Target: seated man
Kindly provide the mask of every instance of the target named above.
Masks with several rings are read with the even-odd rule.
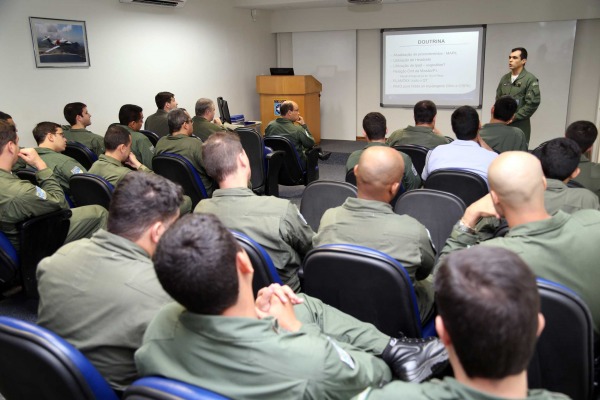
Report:
[[[208,196],[211,196],[215,186],[214,182],[206,173],[202,160],[202,141],[192,136],[193,130],[192,120],[186,110],[182,108],[178,108],[169,112],[167,119],[170,135],[161,138],[158,142],[155,149],[155,156],[165,152],[178,154],[186,158],[193,166],[200,175]]]
[[[356,166],[363,151],[369,147],[378,146],[386,146],[385,137],[387,130],[386,119],[381,113],[375,112],[369,112],[363,119],[363,130],[369,143],[363,150],[354,151],[349,157],[346,163],[346,173]],[[402,177],[402,183],[405,191],[416,189],[421,186],[421,180],[417,172],[412,163],[411,159],[407,154],[400,152],[404,162],[404,173]]]
[[[489,247],[463,250],[448,257],[441,266],[435,281],[436,302],[439,314],[436,318],[436,327],[438,334],[448,351],[455,378],[435,379],[419,385],[395,381],[379,389],[368,389],[357,398],[371,400],[382,399],[496,399],[567,400],[568,396],[539,389],[528,390],[527,369],[535,348],[536,341],[544,328],[545,320],[540,311],[540,301],[535,278],[531,271],[517,255],[505,249]]]
[[[600,164],[596,163],[590,161],[585,154],[592,150],[595,141],[598,135],[598,131],[596,127],[592,122],[586,121],[577,121],[569,125],[564,136],[573,140],[579,145],[581,152],[581,157],[579,167],[581,171],[576,180],[585,187],[593,192],[600,197]]]
[[[12,116],[8,114],[1,111],[0,112],[0,121],[5,121],[14,128],[16,133],[18,133],[18,129],[15,122],[12,117]],[[15,164],[13,165],[12,170],[13,173],[23,169],[27,168],[27,164],[23,159],[19,158]]]
[[[407,339],[390,339],[373,328],[308,296],[297,297],[288,287],[275,284],[260,290],[255,303],[252,286],[253,270],[247,254],[240,248],[232,235],[213,214],[196,214],[184,217],[166,232],[159,243],[154,259],[155,270],[162,286],[178,303],[166,305],[150,324],[144,336],[144,345],[134,354],[140,376],[159,375],[201,386],[231,398],[260,399],[346,399],[371,385],[378,386],[390,380],[391,374],[386,359],[402,378],[420,381],[445,363],[446,355],[436,339],[411,341]]]
[[[387,141],[390,146],[410,144],[419,145],[432,149],[439,145],[448,144],[447,139],[435,128],[437,109],[436,104],[428,100],[423,100],[416,103],[413,109],[414,115],[415,126],[408,126],[405,128],[394,131],[390,136]]]
[[[452,128],[457,138],[458,139],[446,145],[439,146],[434,149],[428,154],[426,163],[421,177],[425,181],[431,173],[438,169],[452,169],[463,170],[476,173],[482,177],[487,182],[487,171],[490,164],[497,156],[491,149],[482,139],[478,133],[481,126],[477,112],[475,109],[469,106],[462,106],[455,110],[451,117]]]
[[[62,247],[53,256],[42,259],[37,270],[38,289],[40,296],[38,323],[56,333],[80,350],[108,381],[114,389],[122,391],[138,377],[132,355],[141,346],[143,334],[150,321],[162,306],[172,301],[162,288],[156,277],[151,258],[155,251],[158,241],[165,229],[175,221],[179,214],[178,208],[183,199],[181,187],[160,176],[135,172],[126,176],[117,187],[111,201],[107,230],[99,230],[91,238],[74,242]]]
[[[500,153],[507,151],[517,150],[528,151],[528,144],[524,134],[520,128],[508,125],[513,121],[518,105],[515,99],[508,95],[501,97],[497,100],[491,110],[492,117],[490,123],[486,124],[480,129],[479,133],[481,137],[495,152]]]
[[[143,134],[139,132],[142,126],[144,117],[142,108],[136,105],[130,104],[124,104],[119,111],[119,122],[130,132],[132,141],[131,150],[139,161],[148,168],[152,169],[152,159],[154,155],[154,147],[148,138]]]
[[[442,252],[442,256],[454,250],[472,246],[478,243],[477,233],[474,226],[481,217],[505,217],[510,229],[505,237],[499,237],[481,242],[481,245],[503,247],[513,251],[521,257],[537,276],[559,283],[576,292],[587,304],[591,312],[596,332],[600,323],[600,293],[596,286],[597,261],[600,257],[600,210],[581,210],[570,215],[560,210],[550,216],[544,205],[544,195],[546,183],[539,160],[528,152],[513,151],[502,153],[489,167],[490,193],[468,207],[460,221],[456,224]]]
[[[203,141],[207,140],[209,136],[215,132],[225,130],[223,124],[219,118],[215,116],[216,110],[214,103],[212,100],[205,98],[201,98],[196,102],[195,109],[195,115],[193,119],[193,134]]]
[[[208,175],[218,182],[219,188],[214,191],[212,198],[201,200],[193,212],[211,213],[217,215],[228,228],[244,233],[263,246],[273,261],[283,282],[295,291],[300,291],[300,283],[297,272],[304,256],[312,247],[312,240],[314,233],[302,216],[296,206],[287,200],[271,196],[256,196],[248,186],[251,175],[249,160],[241,145],[239,137],[236,133],[223,131],[214,133],[205,143],[202,151],[204,164]]]
[[[270,122],[265,129],[265,137],[274,136],[280,136],[289,139],[294,146],[303,164],[305,168],[307,159],[305,152],[315,147],[315,141],[307,126],[299,112],[299,108],[298,104],[292,101],[284,101],[280,106],[280,117]],[[326,153],[320,152],[319,158],[325,160],[329,158],[330,153]]]
[[[53,172],[32,148],[19,148],[18,143],[19,139],[14,126],[0,119],[0,188],[0,230],[4,232],[17,251],[19,250],[19,233],[17,229],[17,224],[27,219],[63,209],[69,208],[63,191]],[[97,230],[106,226],[107,211],[103,207],[94,205],[76,208],[72,210],[69,229],[64,243],[86,237],[90,237]],[[34,186],[30,182],[20,179],[10,172],[13,166],[20,157],[28,164],[37,169],[36,176],[39,186]]]
[[[571,179],[575,179],[580,173],[578,166],[581,154],[578,144],[569,138],[557,138],[550,141],[540,149],[535,154],[540,160],[543,172],[547,182],[547,187],[544,193],[544,200],[546,209],[548,213],[553,214],[560,209],[561,210],[570,213],[583,209],[591,209],[600,210],[600,205],[598,197],[588,189],[582,188],[571,188],[566,185]]]
[[[390,204],[400,187],[399,179],[402,175],[404,167],[402,158],[397,150],[384,146],[367,148],[361,155],[359,163],[354,168],[357,180],[358,198],[348,198],[342,206],[327,210],[321,220],[318,233],[313,239],[313,247],[328,244],[353,244],[365,246],[381,251],[398,260],[404,266],[414,285],[422,321],[427,321],[432,314],[434,298],[431,282],[426,280],[434,266],[435,254],[428,232],[422,224],[410,216],[395,214]]]
[[[80,102],[76,102],[74,103],[69,103],[64,107],[63,114],[69,125],[63,125],[62,128],[63,128],[65,137],[68,141],[81,143],[87,147],[98,156],[104,153],[103,137],[85,129],[91,125],[91,117],[85,104]]]
[[[37,124],[33,131],[33,135],[38,145],[36,151],[49,168],[53,170],[54,174],[65,193],[69,196],[70,192],[69,180],[72,175],[87,172],[85,168],[74,159],[60,153],[65,150],[67,142],[62,129],[58,124],[51,122],[42,122]]]
[[[169,129],[167,119],[167,115],[169,111],[177,108],[178,104],[174,97],[174,94],[169,92],[159,92],[155,97],[155,102],[158,108],[156,113],[149,116],[145,122],[144,129],[156,133],[159,137],[163,137],[169,135]]]

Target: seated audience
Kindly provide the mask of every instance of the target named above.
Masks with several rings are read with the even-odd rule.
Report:
[[[312,247],[312,240],[314,233],[295,205],[288,200],[270,196],[258,196],[247,186],[251,176],[250,163],[236,133],[223,131],[212,134],[203,146],[202,152],[204,164],[208,175],[218,182],[219,188],[214,191],[212,198],[201,200],[193,212],[211,213],[217,215],[226,227],[245,234],[263,246],[273,261],[283,282],[295,291],[300,291],[300,283],[297,273],[304,256]]]
[[[439,146],[434,149],[428,154],[426,163],[421,177],[425,181],[431,173],[439,169],[452,169],[463,170],[475,173],[481,176],[487,182],[487,171],[490,164],[497,156],[485,143],[478,133],[481,126],[477,112],[475,109],[469,106],[462,106],[454,111],[451,117],[452,128],[457,138],[458,139],[446,145]]]
[[[139,132],[143,123],[143,111],[141,107],[131,104],[124,104],[119,111],[119,122],[130,132],[132,141],[131,150],[135,155],[138,160],[148,168],[152,169],[152,159],[154,155],[154,147],[148,138],[143,134]]]
[[[144,336],[144,344],[134,355],[140,375],[159,375],[201,386],[231,398],[258,399],[347,399],[370,385],[379,386],[392,378],[388,364],[402,378],[420,382],[446,363],[447,355],[435,337],[428,340],[392,339],[375,330],[372,325],[363,323],[307,296],[296,296],[289,287],[275,284],[260,290],[255,302],[252,288],[253,268],[248,256],[215,215],[196,214],[184,217],[163,235],[153,259],[158,278],[166,292],[178,302],[165,306],[151,322]]]
[[[193,122],[193,134],[198,137],[203,141],[207,140],[209,136],[215,132],[225,130],[223,124],[219,118],[215,116],[216,108],[212,100],[205,98],[201,98],[196,102],[195,109],[195,115],[192,120]]]
[[[489,123],[484,125],[479,132],[481,137],[495,152],[500,153],[507,151],[517,150],[528,151],[528,143],[522,130],[516,126],[508,126],[513,120],[517,107],[517,103],[515,99],[510,96],[501,96],[495,103],[491,110],[492,117]]]
[[[437,308],[436,327],[440,339],[447,348],[455,378],[435,379],[418,385],[396,381],[386,385],[381,389],[369,389],[359,395],[358,399],[496,399],[567,400],[568,396],[539,389],[528,390],[527,369],[534,352],[537,338],[544,328],[545,320],[540,311],[540,301],[535,278],[531,271],[517,255],[504,249],[490,247],[464,250],[451,255],[443,263],[436,277],[435,286]]]
[[[387,143],[391,146],[412,144],[426,147],[432,149],[439,145],[448,144],[447,139],[439,133],[435,127],[437,110],[435,103],[428,100],[422,100],[415,104],[413,109],[414,115],[415,126],[407,126],[406,128],[397,130],[392,133],[388,139]]]
[[[385,136],[387,132],[386,118],[381,113],[375,112],[369,112],[363,119],[363,130],[368,142],[364,149],[355,151],[351,153],[346,163],[346,173],[351,170],[357,165],[363,151],[370,147],[379,146],[388,146],[385,140]],[[407,154],[400,152],[404,162],[404,173],[402,176],[402,183],[405,191],[416,189],[421,186],[421,179],[413,165],[411,159]]]
[[[585,154],[592,150],[595,141],[598,135],[598,131],[596,127],[592,122],[586,121],[577,121],[569,125],[565,133],[565,137],[574,140],[580,147],[582,153],[579,165],[580,173],[576,180],[585,187],[593,192],[600,197],[600,164],[590,161]]]
[[[178,154],[186,158],[193,166],[200,175],[205,188],[209,197],[211,196],[215,185],[211,178],[207,176],[202,160],[202,141],[192,136],[193,130],[192,120],[186,110],[181,108],[170,111],[167,118],[170,135],[161,138],[158,142],[155,149],[155,156],[166,152]]]
[[[596,288],[597,261],[600,257],[600,212],[596,210],[583,210],[568,214],[560,210],[552,215],[548,214],[544,205],[545,180],[539,160],[534,156],[526,152],[503,152],[489,167],[490,193],[468,207],[464,215],[456,225],[441,254],[446,254],[454,250],[472,246],[478,243],[477,232],[474,228],[481,217],[504,217],[510,229],[505,237],[499,237],[481,242],[481,245],[503,247],[515,252],[525,261],[537,276],[560,283],[576,292],[587,304],[591,312],[596,333],[600,322],[600,292]]]
[[[547,187],[544,194],[545,206],[548,213],[553,214],[559,209],[568,213],[572,213],[582,209],[593,209],[600,210],[600,205],[598,197],[588,189],[582,188],[571,188],[567,186],[569,180],[574,179],[579,175],[580,171],[578,166],[581,154],[579,146],[573,140],[566,138],[558,138],[550,141],[540,149],[535,154],[540,160],[543,172],[547,182]]]
[[[32,148],[19,148],[18,143],[19,139],[15,127],[4,120],[0,120],[0,185],[2,189],[0,193],[0,230],[5,234],[17,251],[19,250],[19,233],[17,229],[18,223],[28,219],[55,211],[69,208],[65,195],[53,171]],[[106,226],[107,211],[100,206],[86,206],[73,209],[68,232],[64,243],[91,236],[95,231]],[[37,169],[36,178],[39,186],[35,186],[28,181],[20,179],[11,173],[12,168],[20,157],[28,164]]]
[[[104,153],[103,137],[85,129],[91,125],[91,117],[85,104],[80,102],[76,102],[74,103],[69,103],[64,107],[63,114],[69,125],[62,126],[66,139],[69,141],[81,143],[87,147],[98,156]]]
[[[162,306],[172,301],[158,282],[150,257],[154,254],[159,239],[163,233],[177,218],[182,198],[182,188],[156,174],[133,173],[125,176],[114,192],[110,207],[107,230],[99,230],[89,239],[80,240],[64,246],[53,255],[42,260],[37,269],[38,288],[40,296],[38,323],[61,336],[81,351],[108,381],[114,389],[122,391],[138,377],[133,357],[135,351],[141,346],[143,333],[151,320]]]
[[[359,163],[353,168],[357,179],[358,198],[348,198],[342,206],[327,210],[321,220],[318,233],[313,239],[313,247],[328,244],[353,244],[365,246],[381,251],[398,260],[403,265],[413,282],[422,320],[427,321],[433,312],[433,292],[431,281],[425,280],[430,274],[434,266],[435,254],[429,234],[423,225],[410,216],[395,214],[390,204],[400,187],[399,181],[404,169],[402,157],[393,148],[377,146],[366,149],[361,155]]]
[[[177,108],[178,104],[173,93],[167,92],[159,92],[155,97],[155,102],[158,108],[156,113],[149,116],[145,122],[144,129],[156,133],[159,137],[163,137],[169,135],[169,129],[167,119],[167,115],[169,111]]]
[[[60,125],[52,122],[42,122],[37,124],[33,131],[33,135],[38,146],[35,150],[48,167],[53,170],[54,174],[65,193],[70,196],[69,180],[72,175],[87,172],[85,168],[74,159],[60,153],[65,150],[67,142]]]

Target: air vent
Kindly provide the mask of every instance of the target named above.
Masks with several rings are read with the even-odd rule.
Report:
[[[133,4],[146,5],[151,5],[164,7],[179,8],[184,6],[187,0],[120,0],[121,3]]]
[[[382,0],[347,0],[348,2],[348,3],[356,5],[373,4],[381,4],[382,2]]]

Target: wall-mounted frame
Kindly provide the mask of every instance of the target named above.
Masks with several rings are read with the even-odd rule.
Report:
[[[90,65],[85,21],[66,20],[31,17],[29,19],[33,45],[35,62],[37,68],[48,68],[65,67],[69,68],[78,67],[89,67]]]

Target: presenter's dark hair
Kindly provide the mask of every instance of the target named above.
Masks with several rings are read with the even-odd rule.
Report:
[[[437,113],[437,108],[434,102],[427,100],[423,100],[416,103],[413,110],[414,116],[414,120],[416,124],[431,124]]]
[[[516,100],[512,96],[506,95],[507,96],[502,96],[495,102],[494,107],[493,118],[503,121],[507,122],[513,117],[516,112],[518,106]]]
[[[517,374],[526,369],[534,351],[537,335],[540,303],[535,276],[519,256],[506,249],[488,246],[476,246],[471,248],[454,252],[447,256],[436,275],[434,286],[436,295],[436,305],[460,362],[469,377],[474,378],[498,379]]]
[[[63,113],[65,118],[70,125],[74,125],[77,123],[76,116],[82,116],[83,112],[83,109],[87,107],[86,104],[79,102],[75,102],[69,103],[64,107]]]
[[[135,122],[140,121],[143,109],[139,106],[131,104],[125,104],[120,108],[119,115],[119,120],[121,124],[127,126],[131,122]]]
[[[380,140],[385,138],[387,128],[386,119],[384,115],[378,112],[369,112],[363,119],[362,125],[365,132],[369,140]]]
[[[169,92],[159,92],[155,97],[155,102],[159,110],[164,108],[166,103],[168,103],[173,99],[175,95],[173,93]]]
[[[131,135],[129,131],[124,127],[117,124],[111,124],[108,128],[104,136],[104,146],[107,151],[112,151],[116,150],[118,146],[122,144],[127,145],[131,142]]]
[[[179,132],[182,128],[183,124],[187,122],[190,118],[185,108],[178,108],[170,111],[167,116],[167,120],[170,133]]]
[[[180,205],[183,201],[183,191],[180,186],[159,175],[143,172],[132,171],[124,176],[115,189],[111,200],[107,225],[107,231],[135,242],[153,223],[170,221],[178,215]]]
[[[565,136],[570,139],[574,140],[580,147],[582,153],[587,151],[592,146],[596,139],[598,135],[598,130],[592,122],[588,121],[581,120],[571,123],[568,127]]]
[[[512,48],[511,52],[520,51],[520,58],[523,59],[527,59],[528,57],[528,53],[526,49],[522,47]]]
[[[241,251],[234,237],[215,215],[194,213],[181,218],[166,231],[159,242],[153,260],[157,276],[164,290],[175,300],[192,313],[208,315],[218,315],[237,302],[239,287],[236,262],[237,253]]]
[[[478,113],[473,107],[467,106],[462,106],[454,111],[451,116],[451,123],[453,131],[459,140],[472,140],[476,138],[479,128],[479,124],[480,122]]]
[[[34,128],[32,132],[37,144],[40,145],[46,138],[48,134],[55,133],[60,126],[59,124],[52,122],[39,122]]]
[[[202,146],[202,158],[207,175],[219,182],[223,181],[226,177],[234,173],[237,169],[237,157],[244,151],[237,133],[225,131],[220,131],[212,134]]]
[[[287,100],[280,104],[280,114],[282,117],[286,115],[288,112],[293,111],[294,105],[293,107],[293,102],[289,100]]]
[[[545,177],[551,179],[557,179],[563,181],[571,176],[571,175],[577,168],[579,164],[581,153],[579,146],[576,142],[568,138],[556,138],[547,143],[538,151],[534,153],[540,160]]]

